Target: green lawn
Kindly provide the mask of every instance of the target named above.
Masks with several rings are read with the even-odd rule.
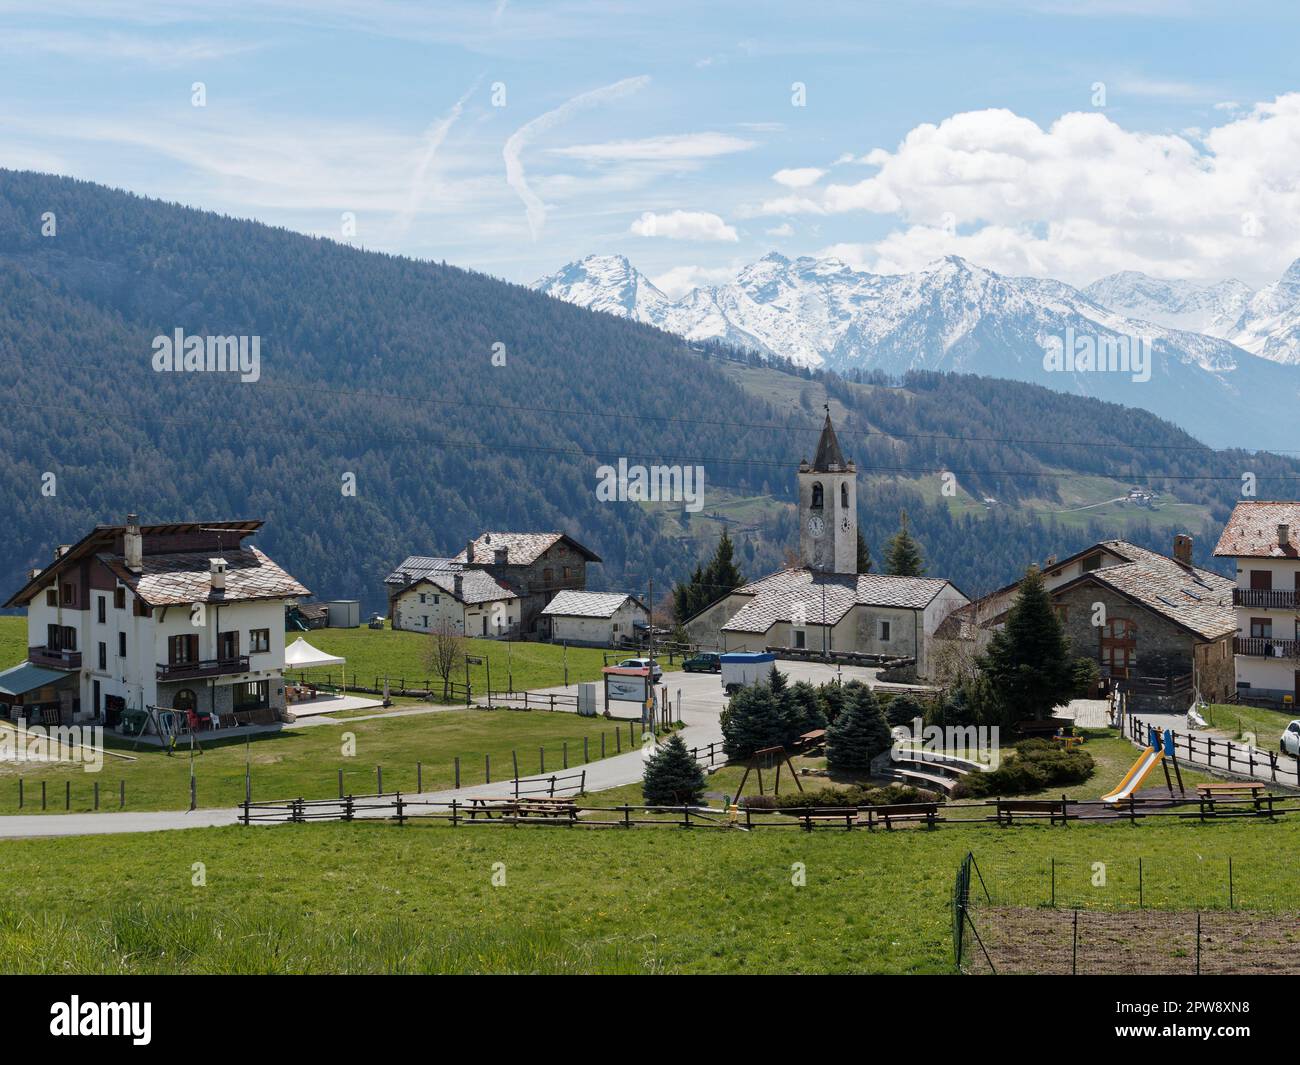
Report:
[[[542,643],[507,643],[493,640],[467,639],[467,654],[485,659],[485,664],[470,666],[470,684],[476,692],[483,690],[490,672],[492,689],[536,690],[568,683],[599,680],[606,661],[606,652],[592,648],[565,647]],[[320,650],[346,658],[347,684],[374,687],[387,675],[393,687],[438,687],[442,682],[424,663],[424,654],[431,638],[424,634],[388,630],[359,629],[323,629],[302,633],[286,633],[290,643],[300,635]],[[335,685],[341,681],[339,668],[308,671],[308,677],[324,680],[327,674]],[[466,676],[463,667],[454,673],[452,679],[463,686]],[[664,670],[674,668],[664,661]]]
[[[1299,715],[1294,711],[1286,712],[1242,705],[1212,704],[1204,713],[1209,727],[1223,732],[1228,738],[1237,739],[1253,737],[1253,743],[1257,748],[1276,751],[1283,731],[1288,723]]]
[[[405,717],[342,722],[257,735],[247,744],[254,800],[298,797],[327,798],[337,795],[337,771],[343,769],[345,791],[371,795],[376,789],[375,766],[382,766],[384,791],[416,791],[418,762],[423,764],[422,784],[426,791],[454,787],[454,758],[460,757],[462,786],[484,783],[490,755],[492,780],[508,780],[513,774],[512,750],[518,753],[520,774],[562,771],[566,748],[570,768],[583,763],[583,739],[592,760],[600,759],[602,734],[607,757],[629,748],[629,724],[564,712],[455,709]],[[187,748],[172,756],[153,748],[132,749],[130,740],[107,739],[110,750],[132,755],[134,762],[108,757],[101,772],[88,773],[79,768],[31,763],[0,763],[0,814],[18,812],[18,778],[24,779],[25,812],[40,812],[40,781],[46,781],[48,809],[61,812],[65,809],[65,782],[71,781],[73,811],[93,809],[93,784],[100,783],[102,807],[116,809],[121,781],[126,782],[127,809],[184,809],[188,807],[190,760]],[[243,801],[246,748],[242,739],[213,742],[204,737],[204,752],[194,760],[200,807],[229,807]],[[348,733],[355,737],[355,754],[345,755],[342,746]]]
[[[1058,902],[1107,908],[1134,905],[1141,857],[1147,907],[1227,907],[1226,862],[1233,857],[1237,907],[1274,907],[1300,891],[1300,865],[1276,860],[1300,844],[1300,821],[1208,824],[1160,822],[1005,829],[987,827],[867,832],[608,830],[323,824],[7,842],[0,880],[0,972],[493,972],[888,973],[951,972],[950,898],[956,866],[969,849],[997,898],[1037,906],[1047,902],[1055,859]],[[1097,862],[1106,866],[1105,886],[1093,887]]]

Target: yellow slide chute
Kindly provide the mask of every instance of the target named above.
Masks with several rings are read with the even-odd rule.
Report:
[[[1140,787],[1153,768],[1164,759],[1164,751],[1160,748],[1147,746],[1118,786],[1110,792],[1101,797],[1101,801],[1111,803],[1126,799]]]

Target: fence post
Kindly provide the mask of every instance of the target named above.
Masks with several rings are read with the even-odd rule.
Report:
[[[352,794],[347,794],[344,805],[344,820],[349,822],[353,820],[354,816],[354,800]]]
[[[376,765],[377,795],[381,796],[383,795],[382,772],[382,768],[380,765]]]
[[[556,781],[556,777],[552,775],[549,780],[549,789],[548,798],[554,798]]]
[[[519,771],[517,751],[512,750],[513,777],[517,780],[519,776]]]
[[[586,763],[590,761],[589,754],[589,737],[583,737],[583,762]]]
[[[562,769],[568,769],[567,744],[567,740],[562,742]]]
[[[94,800],[94,810],[98,812],[100,804],[100,789],[99,782],[95,781],[93,786]]]
[[[125,781],[123,778],[120,782],[120,793],[119,808],[124,810],[125,804]]]
[[[616,742],[616,753],[621,753],[621,731],[616,728],[615,732]],[[1300,760],[1298,760],[1298,764],[1300,764]]]
[[[606,756],[606,735],[602,730],[601,737],[601,752],[600,756],[603,760]],[[1300,766],[1300,761],[1297,762],[1298,766]]]
[[[404,804],[402,799],[400,789],[396,793],[395,803],[397,814],[397,819],[400,826],[404,826],[405,819],[404,810]]]
[[[338,796],[341,800],[344,796],[344,790],[343,771],[341,767],[337,771],[337,778]]]
[[[1071,975],[1077,975],[1077,945],[1078,939],[1077,935],[1078,931],[1078,907],[1076,906],[1073,912],[1072,954],[1072,964]]]
[[[65,782],[65,810],[70,810],[70,779]],[[193,791],[194,785],[194,781],[191,777],[191,809],[194,809]]]
[[[585,767],[581,772],[580,789],[580,793],[585,794],[585,780],[586,772]]]
[[[453,827],[458,827],[459,822],[458,815],[458,802],[454,797],[451,804],[452,816],[452,821]]]
[[[539,774],[545,774],[544,750],[544,746],[539,746]]]
[[[485,783],[491,783],[491,770],[490,753],[485,753]]]
[[[423,792],[422,783],[422,763],[417,760],[417,794]]]
[[[454,789],[460,789],[460,760],[458,756],[454,756]]]
[[[22,776],[18,780],[18,808],[22,810],[24,803],[24,782]]]

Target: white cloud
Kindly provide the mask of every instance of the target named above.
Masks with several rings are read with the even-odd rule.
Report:
[[[896,216],[903,228],[843,256],[870,270],[912,270],[943,254],[958,253],[997,270],[1057,276],[1079,283],[1118,269],[1136,269],[1171,277],[1235,276],[1256,282],[1273,277],[1300,252],[1300,173],[1291,162],[1300,154],[1300,96],[1297,92],[1257,106],[1192,140],[1176,134],[1128,131],[1100,112],[1066,114],[1047,128],[1005,109],[968,112],[912,129],[894,150],[874,149],[863,159],[878,171],[861,182],[828,186],[763,203],[756,213],[770,215],[857,212]]]
[[[535,242],[540,235],[546,219],[546,206],[528,185],[521,157],[522,150],[536,137],[550,130],[581,110],[630,95],[650,83],[648,74],[625,79],[573,97],[558,107],[546,112],[517,129],[507,140],[502,151],[506,169],[506,181],[524,203],[530,232]]]
[[[721,133],[704,132],[692,134],[670,135],[549,149],[550,154],[592,162],[611,162],[644,161],[664,162],[715,157],[751,149],[756,146],[756,142]]]
[[[691,291],[697,288],[727,284],[734,279],[736,270],[731,267],[703,267],[696,265],[680,265],[650,279],[653,284],[673,300],[678,300]]]
[[[105,62],[167,68],[175,68],[198,62],[207,62],[254,51],[263,47],[261,43],[208,37],[162,38],[116,32],[99,33],[53,30],[10,29],[0,36],[0,48],[11,52],[52,54],[84,62]]]
[[[805,188],[816,184],[826,172],[822,169],[811,167],[782,169],[772,175],[772,180],[789,188]]]
[[[793,235],[794,231],[793,227],[788,223],[783,223],[775,227],[764,230],[767,235],[775,237],[788,237]]]
[[[734,242],[739,239],[736,230],[717,215],[709,212],[693,212],[676,210],[663,214],[647,211],[631,224],[629,232],[639,236],[702,241],[717,241]]]
[[[476,79],[446,114],[432,124],[425,132],[425,149],[412,176],[409,195],[406,204],[396,219],[399,232],[404,232],[408,227],[425,193],[427,177],[436,156],[451,128],[460,117],[468,100],[478,87],[480,79]],[[505,9],[503,1],[499,10]]]

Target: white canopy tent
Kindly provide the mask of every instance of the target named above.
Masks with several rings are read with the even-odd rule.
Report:
[[[342,665],[346,662],[345,658],[328,654],[310,645],[304,638],[300,637],[285,649],[285,669],[303,670],[317,667]]]

